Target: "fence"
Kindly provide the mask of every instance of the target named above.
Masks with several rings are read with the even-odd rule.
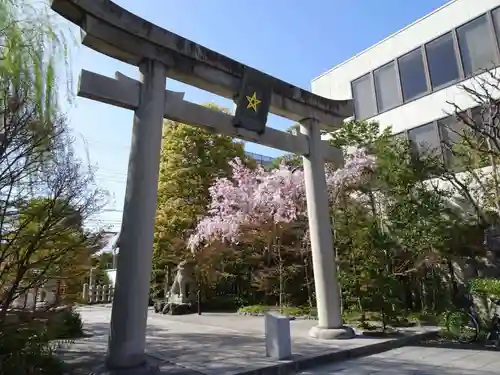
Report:
[[[108,303],[112,302],[114,293],[114,289],[113,285],[90,285],[86,283],[83,287],[82,297],[83,303],[89,304],[98,303]]]
[[[11,308],[24,310],[27,309],[35,309],[39,307],[42,307],[56,303],[65,293],[65,288],[40,287],[38,288],[32,288],[22,293],[12,301]]]

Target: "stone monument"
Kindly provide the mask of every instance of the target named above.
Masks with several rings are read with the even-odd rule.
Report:
[[[184,260],[179,263],[177,267],[177,271],[169,291],[166,293],[166,302],[162,308],[162,312],[165,314],[178,315],[195,312],[193,311],[196,306],[196,293],[194,289],[195,284],[193,274],[194,268],[192,264]]]

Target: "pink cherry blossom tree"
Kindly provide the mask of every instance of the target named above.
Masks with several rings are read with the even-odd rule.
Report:
[[[215,240],[228,243],[237,243],[243,233],[244,228],[259,227],[265,231],[264,227],[270,228],[265,234],[268,239],[268,254],[275,254],[278,265],[279,293],[279,307],[283,306],[284,284],[284,264],[280,240],[284,225],[295,221],[300,217],[306,215],[305,188],[303,171],[299,169],[291,170],[283,164],[277,169],[266,171],[260,166],[255,169],[250,169],[243,164],[240,159],[236,158],[231,162],[232,172],[231,178],[218,178],[209,190],[211,199],[209,206],[208,214],[199,221],[194,233],[189,239],[188,246],[194,252],[202,244],[209,244]],[[363,149],[359,149],[347,155],[344,167],[335,170],[327,174],[327,182],[330,192],[330,196],[335,200],[342,188],[348,185],[359,182],[365,171],[374,169],[376,160]]]
[[[217,179],[210,189],[211,200],[209,207],[208,214],[200,220],[193,235],[189,239],[188,246],[194,252],[200,244],[209,242],[213,240],[219,240],[223,242],[236,243],[241,233],[241,229],[246,225],[258,225],[264,223],[280,224],[295,221],[301,215],[305,215],[305,193],[304,176],[301,170],[291,170],[282,164],[278,169],[266,171],[261,167],[252,170],[246,166],[237,158],[230,163],[233,170],[231,178],[223,178]],[[375,158],[364,149],[359,148],[347,154],[344,167],[334,170],[327,174],[327,182],[331,197],[335,200],[339,192],[345,187],[359,182],[367,171],[374,169],[376,164]]]

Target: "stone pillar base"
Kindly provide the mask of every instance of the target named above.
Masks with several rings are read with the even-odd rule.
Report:
[[[324,328],[317,326],[313,326],[309,331],[309,336],[314,338],[327,340],[350,339],[356,337],[355,331],[351,327],[347,326],[343,326],[339,328]]]

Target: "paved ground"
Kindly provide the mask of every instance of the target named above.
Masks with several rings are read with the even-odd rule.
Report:
[[[367,375],[372,374],[385,375],[500,375],[500,351],[470,350],[451,348],[416,346],[408,346],[378,354],[325,366],[302,372],[301,375]]]
[[[148,353],[159,359],[171,363],[168,373],[193,372],[209,375],[225,375],[241,373],[275,365],[289,364],[293,361],[277,361],[265,356],[264,337],[264,321],[263,317],[239,316],[232,314],[213,314],[174,316],[155,314],[151,311],[148,319],[147,348]],[[86,327],[94,336],[76,341],[71,347],[63,352],[64,358],[78,366],[91,366],[103,360],[106,349],[111,308],[93,306],[80,309]],[[293,360],[302,360],[323,355],[370,347],[393,339],[372,338],[360,336],[351,340],[320,341],[308,337],[308,330],[317,322],[304,320],[291,321]]]

